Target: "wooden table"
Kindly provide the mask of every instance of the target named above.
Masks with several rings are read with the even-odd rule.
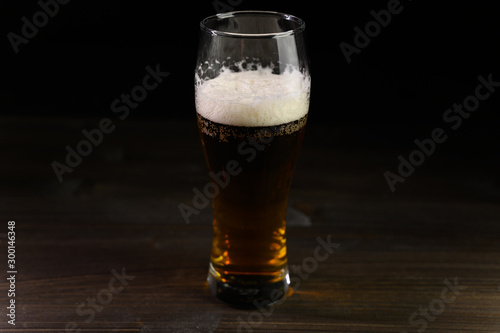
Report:
[[[433,128],[414,129],[397,126],[375,126],[333,125],[310,122],[291,191],[288,235],[289,265],[303,269],[291,274],[295,291],[286,301],[265,311],[234,309],[209,296],[205,283],[211,242],[211,212],[208,207],[186,224],[178,209],[180,202],[190,203],[193,188],[201,188],[207,180],[207,171],[194,121],[170,120],[112,119],[115,129],[102,137],[101,143],[59,182],[51,164],[55,161],[64,163],[67,145],[74,148],[85,138],[81,130],[98,128],[101,119],[29,118],[3,116],[0,120],[0,234],[0,277],[0,332],[403,332],[500,333],[500,184],[498,174],[498,134],[467,128],[437,147],[434,153],[392,193],[384,177],[384,171],[397,172],[398,155],[407,156],[415,148],[414,139],[426,137]],[[8,221],[15,221],[15,297],[8,297],[8,243],[6,237]],[[326,257],[315,257],[315,249],[322,241],[337,244]],[[15,300],[15,326],[8,324],[7,307],[11,299]]]

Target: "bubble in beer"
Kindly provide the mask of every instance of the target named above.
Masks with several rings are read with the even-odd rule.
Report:
[[[255,127],[274,126],[289,123],[300,119],[307,115],[309,104],[310,80],[308,75],[291,66],[286,66],[282,73],[276,74],[274,66],[263,67],[259,64],[249,64],[244,61],[231,66],[222,66],[218,76],[208,80],[201,80],[197,75],[196,96],[196,109],[201,116],[216,123],[235,126]]]

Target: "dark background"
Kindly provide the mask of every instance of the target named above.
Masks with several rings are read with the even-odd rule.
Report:
[[[356,25],[363,30],[367,22],[374,20],[370,12],[386,9],[389,1],[340,1],[327,6],[323,2],[232,0],[232,5],[221,9],[245,10],[250,9],[273,10],[294,14],[305,20],[312,76],[312,94],[309,121],[339,125],[370,130],[375,141],[357,143],[361,145],[390,146],[405,155],[415,148],[414,139],[427,139],[434,128],[448,126],[442,119],[444,111],[475,92],[479,74],[500,82],[498,38],[500,29],[497,11],[490,2],[450,2],[450,3],[401,0],[402,12],[392,16],[390,24],[381,30],[360,53],[352,55],[352,62],[348,64],[339,46],[342,41],[353,45]],[[33,22],[33,15],[42,9],[36,1],[7,1],[0,5],[2,67],[0,97],[1,113],[15,116],[116,118],[110,107],[112,102],[142,82],[146,67],[160,65],[161,70],[170,73],[169,77],[129,114],[127,121],[138,119],[195,119],[193,78],[196,59],[200,19],[217,13],[213,1],[103,1],[72,1],[59,7],[59,12],[26,44],[21,44],[16,55],[6,35],[10,32],[21,34],[23,15]],[[440,151],[454,154],[466,160],[482,158],[481,163],[488,164],[498,155],[500,93],[496,92],[469,118],[464,120],[460,128],[452,133],[453,139],[439,146]],[[387,168],[398,165],[395,158]]]
[[[339,46],[342,41],[353,44],[355,26],[362,28],[373,19],[369,11],[387,9],[387,1],[340,1],[325,7],[326,2],[307,2],[242,0],[233,2],[235,10],[257,9],[283,11],[303,18],[306,22],[313,81],[311,121],[329,119],[336,121],[371,124],[423,124],[433,128],[440,125],[443,112],[455,102],[460,103],[464,97],[474,92],[478,75],[487,76],[490,72],[500,82],[498,40],[500,21],[491,2],[454,2],[437,6],[435,2],[401,0],[402,12],[393,16],[390,24],[347,64]],[[75,1],[60,6],[59,11],[27,44],[21,44],[19,53],[15,54],[6,35],[10,32],[20,34],[23,15],[32,21],[32,17],[40,8],[36,1],[20,1],[3,1],[0,7],[2,46],[2,88],[0,93],[3,113],[77,116],[103,116],[110,113],[110,103],[122,93],[128,93],[132,87],[141,82],[146,65],[160,64],[163,71],[170,72],[170,77],[133,112],[132,117],[194,118],[193,79],[198,37],[198,21],[216,12],[212,1]],[[496,128],[500,118],[496,109],[500,97],[493,95],[465,125],[473,127]]]

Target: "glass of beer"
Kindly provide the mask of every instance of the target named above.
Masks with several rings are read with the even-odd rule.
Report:
[[[215,15],[202,20],[195,79],[195,95],[198,127],[209,170],[213,212],[213,236],[208,278],[209,289],[220,299],[235,306],[252,307],[275,303],[286,295],[289,285],[286,240],[286,214],[289,190],[304,132],[309,106],[310,78],[304,38],[305,23],[293,15],[261,11],[241,11]]]

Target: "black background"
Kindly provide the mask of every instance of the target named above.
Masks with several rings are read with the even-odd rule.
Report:
[[[486,77],[491,73],[495,81],[500,81],[498,68],[500,20],[492,2],[457,2],[443,3],[401,0],[402,12],[392,17],[391,21],[360,53],[352,55],[352,62],[348,64],[339,46],[342,41],[353,45],[354,27],[364,28],[366,23],[373,20],[370,11],[386,9],[388,1],[297,2],[279,1],[232,0],[234,10],[258,9],[280,11],[296,15],[305,20],[313,83],[310,116],[310,121],[328,121],[366,125],[420,126],[429,131],[443,125],[442,117],[445,110],[474,92],[479,74]],[[23,15],[30,20],[40,7],[37,1],[3,1],[0,6],[2,71],[0,96],[1,112],[5,114],[48,116],[109,116],[111,102],[141,82],[147,65],[153,67],[157,64],[171,75],[132,112],[129,119],[146,117],[166,119],[175,118],[194,119],[193,75],[195,66],[200,19],[216,13],[213,1],[85,1],[73,0],[59,8],[59,12],[26,44],[21,44],[16,55],[7,37],[8,32],[21,33]],[[498,109],[500,92],[496,92],[465,122],[461,130],[480,129],[496,133],[500,118]]]

